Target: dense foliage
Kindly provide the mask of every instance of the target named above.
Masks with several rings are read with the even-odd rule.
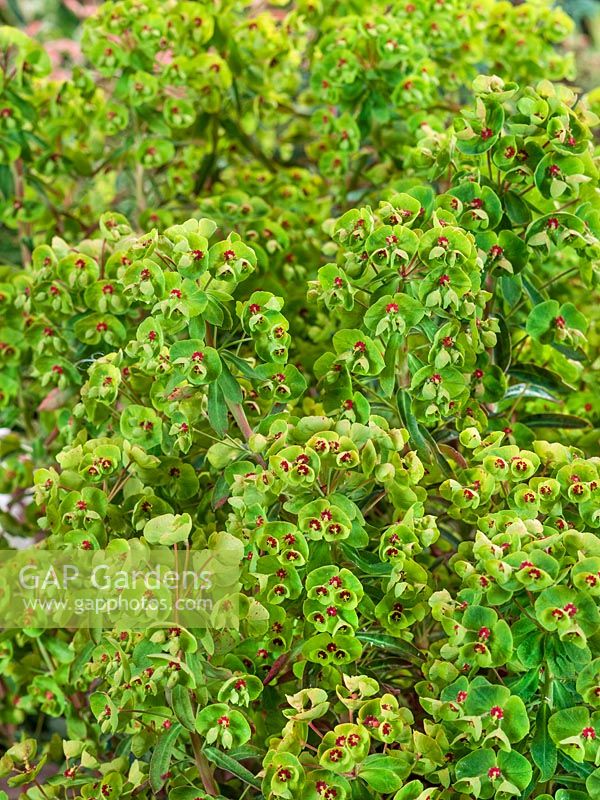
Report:
[[[557,47],[572,27],[566,14],[542,2],[423,0],[413,3],[303,0],[257,13],[250,2],[106,2],[84,27],[85,66],[57,82],[44,49],[15,28],[0,28],[0,307],[0,439],[3,548],[34,540],[37,548],[96,550],[160,538],[194,550],[227,536],[238,549],[241,574],[239,627],[203,630],[158,624],[152,630],[7,630],[0,634],[0,774],[29,799],[110,798],[341,800],[600,799],[600,480],[597,293],[600,238],[595,95],[578,95],[571,58]]]

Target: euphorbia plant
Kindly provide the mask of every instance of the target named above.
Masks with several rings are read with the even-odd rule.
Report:
[[[167,4],[127,2],[104,3],[85,23],[82,39],[84,62],[67,82],[52,80],[50,60],[40,46],[15,29],[3,28],[0,40],[5,54],[0,85],[0,129],[3,133],[0,213],[11,261],[26,260],[26,250],[43,239],[50,224],[71,242],[93,229],[107,204],[128,215],[134,208],[142,226],[159,219],[164,225],[206,201],[240,207],[240,221],[260,221],[259,236],[265,226],[296,264],[303,264],[306,242],[297,235],[291,254],[279,226],[293,215],[310,229],[325,219],[333,202],[345,205],[364,166],[390,174],[425,117],[437,129],[458,107],[475,73],[482,69],[526,81],[572,77],[572,58],[553,49],[571,31],[572,23],[562,11],[529,2],[518,9],[504,3],[457,2],[447,3],[372,3],[368,14],[360,15],[352,3],[297,2],[283,14],[257,13],[251,0],[220,0],[211,4],[179,0]],[[403,108],[411,112],[405,124]]]
[[[37,515],[31,506],[25,513],[42,528],[47,547],[89,549],[143,537],[153,545],[169,545],[176,520],[195,548],[207,542],[213,531],[238,542],[243,563],[240,629],[200,633],[173,625],[147,633],[119,629],[96,642],[86,633],[51,635],[31,629],[5,636],[5,681],[20,698],[8,719],[23,723],[35,709],[66,717],[65,768],[45,785],[44,792],[80,787],[82,797],[93,796],[100,772],[107,793],[168,791],[175,799],[191,791],[229,796],[243,785],[275,799],[297,790],[318,796],[419,796],[427,791],[442,797],[516,796],[531,782],[582,780],[593,793],[597,778],[591,769],[578,779],[569,759],[585,765],[593,728],[594,640],[600,621],[594,588],[599,566],[595,530],[599,523],[598,464],[566,446],[534,441],[529,449],[511,443],[511,435],[465,425],[453,446],[428,442],[438,459],[425,468],[397,411],[374,412],[367,394],[356,390],[341,404],[305,397],[301,372],[285,362],[290,341],[280,299],[264,291],[244,294],[245,279],[254,266],[253,251],[234,237],[213,243],[214,225],[203,219],[139,237],[123,219],[109,214],[100,222],[105,238],[81,243],[73,255],[60,240],[35,252],[31,276],[15,274],[12,321],[28,330],[43,325],[64,331],[57,350],[49,333],[39,340],[22,334],[12,381],[31,396],[51,389],[36,420],[58,460],[35,473]],[[85,270],[122,297],[114,315],[97,311],[93,282],[72,280],[68,300],[56,304],[47,288]],[[367,336],[337,349],[360,379],[373,380],[383,356]],[[20,670],[13,659],[33,642],[45,659],[42,675]],[[36,777],[9,754],[2,767],[13,783]],[[108,736],[116,737],[134,756],[133,767],[112,755]],[[206,263],[185,276],[200,235],[205,238]],[[98,341],[88,339],[100,312],[107,327]],[[118,319],[124,332],[118,348],[106,336]],[[88,697],[91,714],[67,703],[68,696]],[[425,435],[404,403],[417,447]],[[36,315],[29,304],[35,295],[49,298]],[[291,707],[281,716],[282,691]],[[77,358],[83,369],[62,369]],[[568,726],[581,716],[581,731]]]
[[[132,561],[143,543],[163,552],[224,546],[239,572],[235,609],[216,627],[196,628],[172,619],[94,629],[20,627],[0,635],[1,776],[28,798],[308,798],[312,800],[441,800],[599,797],[600,468],[592,370],[598,341],[589,299],[598,284],[597,172],[591,135],[597,119],[569,88],[539,78],[563,78],[569,68],[550,47],[567,29],[564,16],[542,4],[462,3],[376,4],[372,9],[297,2],[284,17],[249,14],[246,3],[105,4],[86,26],[83,45],[91,64],[60,87],[40,76],[48,67],[42,50],[10,30],[1,90],[19,110],[3,148],[18,160],[12,181],[3,182],[4,220],[24,246],[2,267],[0,348],[2,425],[0,486],[9,499],[1,518],[6,533],[34,540],[36,549],[95,555],[107,550]],[[494,56],[500,75],[475,77],[475,66]],[[43,157],[60,143],[69,159]]]

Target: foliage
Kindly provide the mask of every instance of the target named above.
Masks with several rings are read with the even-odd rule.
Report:
[[[10,499],[0,518],[6,535],[36,538],[39,548],[128,551],[142,538],[155,546],[198,549],[226,537],[238,548],[241,573],[240,626],[208,631],[158,625],[151,630],[8,630],[0,635],[0,717],[7,746],[0,773],[27,798],[168,797],[448,800],[475,798],[599,799],[600,527],[597,377],[598,196],[594,106],[558,80],[572,77],[570,64],[552,48],[569,30],[568,17],[544,4],[450,1],[442,4],[298,2],[284,14],[250,13],[246,3],[107,3],[86,23],[83,42],[88,64],[57,84],[43,49],[15,29],[2,28],[0,183],[5,250],[0,270],[2,466],[0,488]]]

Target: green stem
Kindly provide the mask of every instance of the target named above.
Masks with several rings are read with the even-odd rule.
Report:
[[[55,674],[56,668],[51,659],[40,637],[36,640],[43,659],[46,665],[52,674]]]

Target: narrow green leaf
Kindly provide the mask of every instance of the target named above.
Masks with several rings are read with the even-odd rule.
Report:
[[[171,690],[171,702],[170,704],[180,723],[189,730],[195,731],[195,715],[192,706],[188,688],[177,683]]]
[[[234,749],[233,749],[228,752],[229,756],[237,761],[254,758],[263,761],[264,753],[261,748],[247,744]]]
[[[172,727],[162,733],[152,754],[149,771],[150,784],[154,792],[158,793],[164,784],[165,780],[162,776],[167,773],[176,741],[183,728],[179,723],[175,723]]]
[[[5,198],[14,195],[14,182],[12,173],[10,167],[6,164],[2,164],[0,167],[0,194]]]
[[[243,359],[227,351],[222,351],[220,354],[223,359],[235,366],[244,377],[254,380],[257,378],[257,371],[252,367]]]
[[[586,780],[586,787],[589,793],[590,800],[600,800],[600,768],[594,771]]]
[[[568,359],[580,362],[586,362],[589,360],[587,355],[581,350],[576,350],[572,348],[556,342],[551,342],[550,345],[556,350],[567,357]]]
[[[346,543],[342,541],[340,547],[348,559],[362,570],[365,574],[370,575],[386,576],[391,574],[392,569],[391,564],[387,563],[381,562],[378,557],[367,550],[360,552]]]
[[[226,433],[228,428],[227,411],[227,407],[222,389],[219,383],[215,382],[210,384],[208,392],[208,416],[211,426],[217,435],[222,436]]]
[[[503,400],[512,400],[519,396],[543,399],[555,403],[560,402],[556,397],[540,387],[536,387],[525,383],[512,384],[506,391]]]
[[[411,401],[409,393],[405,390],[400,390],[397,394],[397,402],[399,413],[409,433],[410,439],[417,452],[429,463],[437,463],[444,474],[449,477],[453,474],[453,471],[439,450],[437,444],[427,429],[420,425],[412,412]]]
[[[560,764],[570,776],[576,775],[585,780],[592,774],[594,768],[591,764],[577,762],[565,753],[559,751],[558,756],[558,761]]]
[[[575,415],[555,413],[540,413],[523,416],[519,420],[521,423],[530,427],[547,427],[569,429],[579,429],[592,427],[588,421]]]
[[[544,296],[536,288],[530,281],[523,277],[523,285],[525,290],[533,305],[536,306],[541,305],[544,301]]]
[[[243,395],[240,387],[236,379],[232,375],[226,363],[222,362],[222,371],[218,379],[218,382],[223,392],[225,398],[231,402],[236,403],[241,403],[243,400]]]
[[[573,387],[568,386],[557,373],[545,368],[532,363],[520,363],[511,365],[507,373],[516,379],[545,389],[549,391],[561,394],[568,393]]]
[[[540,675],[539,668],[536,667],[523,674],[515,681],[505,682],[511,690],[511,693],[521,698],[526,704],[532,701],[538,690],[540,681]]]
[[[401,338],[399,333],[395,332],[391,337],[386,348],[385,359],[385,367],[379,377],[380,386],[384,397],[388,398],[392,396],[395,384],[396,376],[396,364],[397,354]]]
[[[494,359],[496,364],[506,373],[511,363],[511,342],[509,329],[503,316],[498,315],[499,331],[496,344],[494,350]]]
[[[557,763],[557,749],[550,737],[548,730],[548,722],[550,713],[548,705],[544,702],[540,707],[537,714],[535,734],[531,743],[531,753],[533,761],[540,771],[539,782],[544,782],[550,780],[556,771]]]
[[[375,647],[382,648],[388,653],[402,657],[412,661],[423,661],[423,654],[413,645],[405,641],[386,634],[375,632],[360,631],[355,635],[359,640]]]
[[[500,295],[504,300],[508,309],[512,308],[518,304],[522,295],[522,281],[520,276],[512,276],[506,275],[499,278],[498,284]]]
[[[515,226],[527,224],[531,218],[531,212],[526,203],[518,194],[512,191],[508,191],[505,196],[505,205],[508,217]]]
[[[260,789],[262,783],[250,771],[229,755],[222,752],[214,747],[205,747],[202,751],[208,760],[215,764],[216,766],[233,774],[241,780],[255,788]]]
[[[89,661],[92,653],[97,646],[92,640],[86,644],[73,662],[70,667],[70,674],[73,678],[77,676],[82,672],[83,668]]]

